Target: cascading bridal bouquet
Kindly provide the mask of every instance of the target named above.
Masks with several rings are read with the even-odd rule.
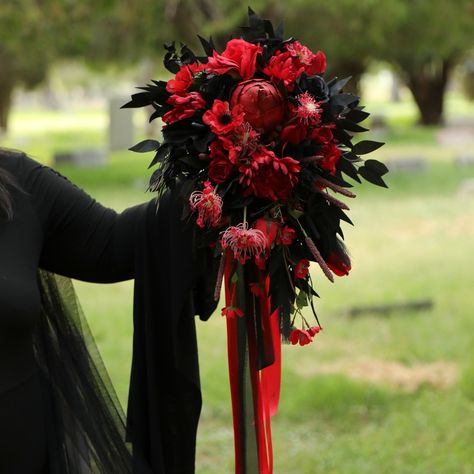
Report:
[[[175,77],[167,81],[154,81],[141,89],[125,107],[153,106],[151,120],[162,118],[163,141],[146,140],[131,148],[138,152],[156,152],[150,166],[159,165],[151,177],[150,189],[160,194],[180,181],[180,190],[187,202],[182,220],[196,226],[194,250],[210,246],[221,261],[214,298],[219,299],[222,279],[225,287],[225,307],[221,310],[227,321],[229,366],[235,436],[236,472],[272,472],[270,417],[276,412],[279,398],[281,340],[300,345],[309,344],[321,329],[312,300],[317,296],[309,269],[310,260],[316,262],[327,279],[348,274],[352,265],[342,242],[341,220],[351,223],[345,212],[349,209],[340,197],[355,198],[346,176],[360,183],[360,177],[376,185],[386,186],[382,178],[388,169],[376,160],[364,160],[359,157],[379,148],[383,143],[365,140],[353,143],[353,133],[367,131],[358,124],[370,115],[360,105],[358,96],[342,92],[348,79],[325,81],[326,56],[320,51],[315,53],[293,38],[284,39],[281,27],[275,30],[270,21],[261,19],[249,9],[249,26],[242,28],[242,36],[228,41],[223,52],[218,52],[212,40],[200,39],[206,55],[197,57],[186,45],[176,49],[175,43],[167,43],[164,64]],[[309,306],[315,319],[312,323],[304,309]]]

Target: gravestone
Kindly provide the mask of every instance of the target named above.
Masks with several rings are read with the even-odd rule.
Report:
[[[106,165],[106,155],[105,151],[98,149],[84,149],[68,152],[55,152],[53,159],[55,165],[71,164],[78,167],[100,167]]]
[[[456,156],[454,159],[455,164],[459,166],[474,166],[474,154],[463,154]]]
[[[122,151],[126,150],[135,144],[133,120],[133,109],[121,109],[120,107],[128,101],[128,98],[118,97],[109,99],[109,151]]]
[[[424,157],[414,156],[413,157],[409,157],[397,159],[392,159],[385,162],[386,165],[390,172],[414,172],[421,173],[427,171],[427,161]]]

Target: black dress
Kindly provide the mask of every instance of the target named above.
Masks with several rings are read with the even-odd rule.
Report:
[[[183,200],[179,188],[162,196],[158,207],[154,201],[131,208],[119,214],[102,206],[59,174],[19,153],[0,152],[0,166],[14,175],[23,191],[13,190],[14,220],[0,223],[0,474],[86,473],[189,474],[194,472],[195,441],[201,401],[194,314],[206,320],[215,308],[213,289],[218,263],[208,248],[195,252],[192,226],[185,227],[181,221]],[[135,277],[133,357],[125,436],[133,449],[133,468],[128,446],[124,441],[123,419],[110,384],[93,352],[94,346],[83,342],[89,338],[68,280],[58,282],[54,274],[95,282],[114,282]]]
[[[114,282],[132,278],[134,270],[134,232],[137,218],[140,214],[140,207],[131,208],[120,214],[103,207],[60,175],[21,154],[1,153],[0,166],[14,176],[23,191],[12,190],[14,217],[11,222],[0,222],[0,474],[32,474],[48,472],[45,406],[40,384],[40,375],[33,349],[33,334],[39,322],[41,302],[38,280],[38,268],[74,278],[94,282]]]

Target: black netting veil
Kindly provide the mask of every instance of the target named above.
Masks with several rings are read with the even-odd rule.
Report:
[[[44,271],[39,271],[39,281],[42,298],[42,310],[40,323],[35,334],[34,346],[36,358],[41,370],[42,385],[48,423],[47,430],[50,474],[119,474],[131,472],[131,459],[130,448],[125,442],[125,429],[124,414],[98,351],[91,332],[81,311],[72,284],[70,280]]]

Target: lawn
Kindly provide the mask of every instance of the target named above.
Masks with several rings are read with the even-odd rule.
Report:
[[[364,185],[357,188],[358,198],[351,202],[351,217],[356,227],[345,226],[346,239],[354,261],[351,276],[339,279],[333,285],[326,281],[315,266],[311,272],[321,298],[317,306],[324,329],[313,345],[304,347],[285,346],[283,352],[283,381],[280,411],[273,421],[275,472],[279,474],[463,474],[474,473],[474,278],[471,267],[474,250],[474,194],[461,194],[460,187],[465,180],[474,179],[474,167],[456,167],[452,159],[459,151],[458,147],[440,147],[435,140],[437,130],[420,130],[413,126],[413,112],[408,106],[388,116],[393,126],[387,133],[388,145],[378,153],[379,160],[421,152],[429,161],[427,171],[420,173],[394,173],[388,177],[389,190]],[[198,325],[204,405],[198,440],[197,470],[199,474],[231,473],[233,464],[232,426],[227,375],[224,321],[217,312],[209,322]],[[128,282],[115,285],[100,286],[77,282],[76,287],[86,314],[122,402],[126,403],[131,351],[132,284]],[[14,130],[7,144],[28,150],[39,159],[49,161],[54,150],[88,144],[103,147],[104,115],[98,112],[77,111],[75,119],[63,114],[28,112],[14,115]],[[152,198],[144,193],[148,158],[121,151],[112,155],[105,169],[81,170],[65,167],[61,171],[103,203],[118,209]],[[432,301],[433,309],[424,311],[399,311],[386,316],[364,315],[350,318],[349,310],[356,306],[408,303],[427,299]]]

